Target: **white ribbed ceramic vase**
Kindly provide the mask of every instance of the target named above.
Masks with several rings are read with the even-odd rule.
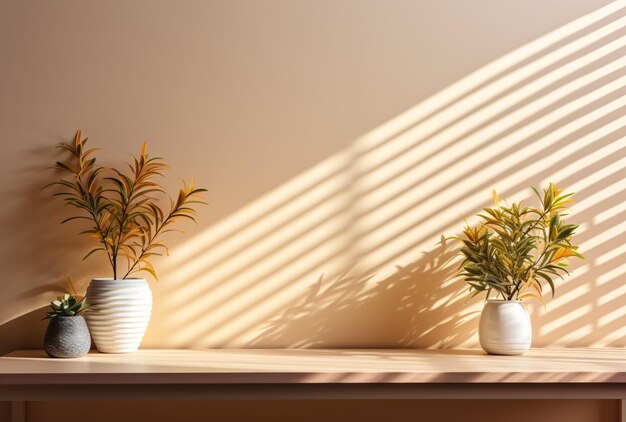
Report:
[[[521,301],[515,300],[504,300],[488,299],[484,307],[480,318],[479,331],[479,340],[482,348],[488,353],[502,355],[519,355],[524,353],[529,350],[532,340],[531,320],[526,308]]]
[[[151,291],[145,279],[124,279],[96,278],[91,281],[86,294],[86,301],[90,305],[90,309],[85,315],[92,338],[99,352],[106,353],[127,353],[137,351],[147,328],[150,319],[152,306],[152,296]]]

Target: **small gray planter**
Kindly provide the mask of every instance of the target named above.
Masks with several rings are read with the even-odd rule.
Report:
[[[83,356],[89,352],[91,344],[91,339],[86,322],[82,315],[74,316],[58,316],[51,319],[46,332],[44,342],[44,348],[46,352],[50,357],[61,358],[74,358]]]

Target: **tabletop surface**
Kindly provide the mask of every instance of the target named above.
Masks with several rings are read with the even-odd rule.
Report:
[[[0,357],[0,384],[107,383],[192,383],[435,383],[440,382],[469,383],[518,382],[547,383],[626,383],[626,349],[612,348],[578,349],[574,348],[558,349],[531,349],[524,356],[491,356],[478,349],[378,349],[277,349],[143,350],[130,354],[102,354],[93,352],[79,359],[50,359],[41,350],[19,350]]]

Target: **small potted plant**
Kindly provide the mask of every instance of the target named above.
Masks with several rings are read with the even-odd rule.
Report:
[[[482,312],[479,325],[479,339],[482,347],[487,353],[511,355],[522,354],[530,348],[532,339],[531,322],[525,304],[527,299],[536,299],[544,303],[543,294],[548,285],[553,297],[555,290],[555,278],[569,274],[566,268],[570,258],[582,258],[571,240],[578,226],[566,223],[565,218],[573,193],[564,193],[551,183],[541,194],[536,188],[532,188],[541,203],[538,207],[526,207],[520,202],[509,205],[500,205],[498,196],[494,190],[494,207],[484,209],[484,213],[478,215],[480,222],[474,226],[466,225],[462,236],[452,238],[461,243],[459,252],[463,257],[457,277],[463,277],[468,285],[470,297],[486,292],[486,303]]]
[[[183,185],[176,199],[170,199],[169,207],[163,207],[159,197],[165,191],[157,179],[162,176],[166,166],[159,157],[149,157],[145,142],[139,156],[133,156],[132,162],[127,164],[129,171],[102,167],[96,164],[96,148],[86,149],[87,138],[83,139],[78,130],[73,143],[60,143],[59,148],[71,154],[66,162],[57,162],[55,168],[63,173],[64,177],[50,184],[60,189],[53,195],[62,197],[65,204],[77,212],[61,222],[79,220],[89,223],[81,233],[95,240],[97,245],[86,254],[83,259],[99,253],[104,255],[112,269],[112,278],[93,278],[87,290],[87,299],[91,306],[87,321],[98,351],[110,353],[132,352],[137,350],[146,331],[152,308],[152,293],[145,279],[132,277],[139,273],[144,272],[158,278],[151,261],[153,257],[170,253],[162,238],[164,234],[174,231],[173,224],[184,218],[195,221],[194,205],[207,203],[200,195],[205,189],[195,188],[193,182]]]
[[[91,344],[91,337],[86,323],[82,313],[89,309],[84,297],[73,295],[75,294],[66,293],[52,301],[50,305],[51,310],[46,313],[45,319],[50,319],[46,332],[44,340],[44,348],[46,352],[50,357],[61,358],[74,358],[83,356],[89,352]]]

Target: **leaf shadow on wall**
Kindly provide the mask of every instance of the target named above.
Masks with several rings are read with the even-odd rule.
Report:
[[[456,269],[451,263],[456,255],[454,250],[441,246],[423,254],[419,260],[398,268],[392,275],[371,285],[374,274],[363,274],[359,276],[340,276],[333,280],[324,280],[323,274],[308,290],[304,296],[267,324],[267,328],[251,345],[271,343],[286,344],[298,348],[340,347],[348,339],[360,338],[365,340],[371,330],[388,333],[389,339],[385,344],[401,347],[411,347],[418,343],[422,347],[446,347],[450,342],[455,343],[466,341],[474,334],[476,313],[465,310],[465,292],[459,292],[458,285],[449,281]],[[381,308],[389,311],[381,314]],[[353,339],[349,344],[354,347]]]

